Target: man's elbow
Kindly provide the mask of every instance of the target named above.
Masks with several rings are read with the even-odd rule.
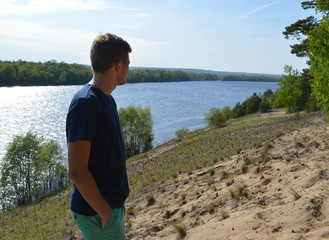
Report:
[[[68,172],[68,176],[74,183],[83,177],[83,174],[81,170],[73,169],[69,169]]]

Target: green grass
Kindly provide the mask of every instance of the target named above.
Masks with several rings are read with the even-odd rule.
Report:
[[[308,115],[301,115],[301,120],[295,121],[293,115],[280,117],[256,118],[260,114],[246,116],[240,119],[229,120],[227,127],[221,128],[207,128],[188,133],[184,136],[184,140],[174,139],[150,151],[128,159],[127,164],[128,173],[131,192],[128,202],[135,198],[152,196],[158,188],[160,184],[166,181],[175,181],[179,184],[179,176],[182,172],[191,174],[197,169],[205,167],[212,169],[214,162],[221,161],[225,161],[226,157],[237,154],[236,149],[244,150],[252,147],[260,143],[265,143],[280,136],[294,130],[306,122]],[[68,239],[72,238],[77,228],[74,222],[69,208],[70,200],[70,188],[51,197],[45,198],[33,204],[22,206],[0,214],[0,221],[1,239]],[[237,186],[234,191],[236,195],[243,196],[247,193],[242,184],[240,190]],[[223,179],[229,178],[229,174],[222,172]],[[195,176],[193,181],[198,181]],[[212,176],[212,171],[208,172]],[[174,180],[173,176],[178,176]]]
[[[184,224],[176,223],[175,223],[171,226],[173,226],[174,232],[176,232],[178,235],[178,239],[184,238],[186,235],[186,227]]]
[[[295,191],[296,190],[291,187],[289,191],[292,196],[293,196],[295,201],[299,200],[301,197],[301,195]]]
[[[15,239],[54,239],[62,237],[66,237],[68,238],[72,237],[76,228],[69,208],[70,200],[67,188],[54,196],[45,198],[35,203],[22,206],[16,208],[5,212],[0,215],[1,236],[0,239],[6,239],[10,240]]]

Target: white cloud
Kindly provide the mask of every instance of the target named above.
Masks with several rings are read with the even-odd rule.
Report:
[[[285,0],[278,0],[274,1],[270,3],[269,3],[257,8],[250,11],[241,15],[233,20],[233,21],[237,21],[245,18],[248,17],[248,16],[253,14],[262,10],[278,3],[283,1]]]
[[[41,51],[67,51],[69,52],[85,50],[91,44],[91,40],[95,37],[95,33],[88,32],[76,29],[50,29],[40,23],[34,23],[15,20],[0,20],[0,45],[15,45],[27,47],[34,50]]]
[[[49,13],[65,11],[70,10],[68,11],[91,10],[102,10],[106,8],[110,8],[112,7],[108,1],[102,0],[0,0],[1,7],[0,10],[0,16],[19,15],[45,14]]]
[[[49,59],[52,59],[51,55],[62,53],[64,58],[76,56],[77,59],[82,58],[81,61],[88,61],[89,50],[92,42],[98,32],[91,32],[79,29],[63,28],[50,29],[41,23],[27,22],[16,20],[0,20],[0,46],[4,47],[8,46],[13,47],[17,46],[37,52],[48,52]],[[133,49],[133,58],[140,57],[148,57],[152,59],[167,52],[167,48],[171,44],[168,42],[161,42],[151,41],[133,37],[125,36],[121,36],[130,43]]]
[[[133,16],[138,17],[146,17],[150,15],[148,14],[143,12],[141,13],[136,14]]]

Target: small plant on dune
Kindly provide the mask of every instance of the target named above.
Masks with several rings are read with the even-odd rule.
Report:
[[[279,138],[285,134],[281,131],[283,130],[280,130],[276,132],[275,135],[276,138]]]
[[[229,173],[225,171],[223,171],[222,174],[221,180],[226,179],[230,178],[229,177]]]
[[[237,187],[237,194],[241,196],[245,196],[249,195],[247,193],[247,186],[244,184],[238,184]]]
[[[296,201],[301,198],[301,195],[299,194],[291,187],[289,191],[292,196],[293,196],[295,201]]]
[[[215,204],[213,203],[209,203],[209,204],[205,206],[206,211],[211,214],[214,213],[215,208]]]
[[[128,208],[127,211],[127,215],[132,216],[136,215],[134,213],[134,207],[132,206]]]
[[[290,162],[291,161],[291,157],[288,155],[284,155],[283,157],[286,162]]]
[[[186,193],[182,193],[181,196],[181,200],[185,200],[186,198]]]
[[[264,165],[268,163],[269,159],[269,156],[268,151],[263,150],[260,154],[260,159],[259,163],[265,164]]]
[[[226,210],[225,209],[221,209],[220,213],[221,217],[220,221],[221,221],[230,217],[230,216]]]
[[[241,148],[237,147],[235,147],[234,150],[236,154],[240,154],[241,150]]]
[[[184,224],[180,223],[175,223],[172,225],[174,230],[178,235],[178,239],[181,239],[185,237],[186,235],[186,226]]]
[[[207,186],[209,187],[215,183],[215,180],[213,179],[209,179],[207,182]]]
[[[240,197],[244,197],[248,196],[247,187],[245,184],[236,184],[235,188],[233,188],[229,189],[229,192],[232,198],[236,198],[234,199],[238,200],[240,199]]]
[[[148,196],[147,201],[147,206],[150,206],[154,204],[155,203],[155,199],[153,195],[149,195],[151,196]]]
[[[243,174],[247,173],[248,169],[248,166],[245,164],[243,164],[241,168],[241,170],[242,174]]]
[[[208,171],[211,176],[213,176],[215,174],[215,170],[212,168],[213,169],[209,169],[209,171]]]
[[[272,146],[270,142],[271,141],[267,141],[266,143],[265,141],[264,147],[264,151],[268,151]]]
[[[180,137],[187,134],[188,132],[189,134],[189,129],[183,127],[183,128],[176,130],[175,133],[177,137]]]
[[[250,165],[252,161],[248,155],[244,155],[243,158],[244,164],[248,166],[249,165]]]

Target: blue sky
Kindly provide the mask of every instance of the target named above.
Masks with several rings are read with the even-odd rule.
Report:
[[[131,66],[148,67],[193,68],[222,71],[282,74],[284,65],[290,65],[300,70],[306,66],[305,59],[301,59],[291,54],[289,45],[293,44],[294,40],[286,40],[282,34],[284,28],[297,20],[315,13],[311,10],[303,10],[300,5],[301,1],[291,0],[163,0],[123,0],[119,1],[103,0],[0,0],[0,60],[11,60],[43,61],[53,60],[74,63],[89,64],[89,50],[94,37],[99,33],[111,32],[123,37],[131,44],[133,51],[130,56]]]

